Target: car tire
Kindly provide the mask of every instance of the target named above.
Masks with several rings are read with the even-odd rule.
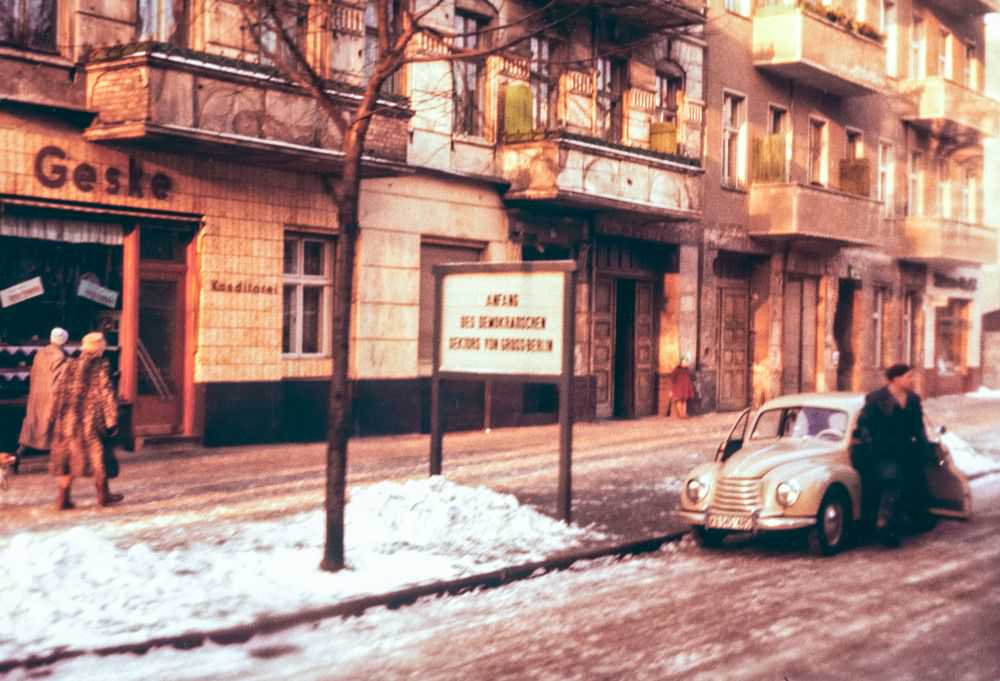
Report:
[[[720,530],[708,529],[701,526],[693,526],[692,533],[697,544],[703,548],[717,548],[721,546],[724,540],[726,532]]]
[[[816,523],[809,531],[808,538],[810,550],[816,555],[825,556],[830,556],[839,552],[847,544],[851,521],[851,505],[848,497],[842,490],[832,489],[825,495],[816,516]]]

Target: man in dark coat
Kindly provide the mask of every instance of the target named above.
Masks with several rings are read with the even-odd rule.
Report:
[[[913,370],[907,364],[895,364],[886,370],[887,385],[868,394],[854,434],[852,461],[859,473],[862,485],[862,521],[869,530],[874,529],[884,544],[898,546],[903,513],[908,512],[914,520],[922,521],[926,519],[928,495],[926,484],[925,467],[934,458],[932,448],[927,439],[921,401],[913,390]]]

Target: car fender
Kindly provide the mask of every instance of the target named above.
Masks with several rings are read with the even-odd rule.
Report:
[[[832,485],[838,484],[846,490],[852,507],[852,515],[855,520],[860,517],[860,481],[856,470],[850,465],[838,462],[824,461],[798,461],[774,468],[764,478],[763,490],[765,510],[781,512],[790,516],[804,516],[816,514],[825,495]],[[774,494],[780,482],[793,480],[799,484],[801,492],[795,504],[786,508],[779,505]]]

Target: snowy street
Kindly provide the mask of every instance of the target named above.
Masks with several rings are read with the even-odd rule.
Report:
[[[695,463],[709,459],[735,414],[713,414],[682,421],[659,419],[577,425],[575,459],[575,524],[568,527],[551,519],[556,491],[553,427],[449,435],[445,442],[445,478],[426,478],[426,437],[381,438],[353,441],[346,536],[349,570],[333,576],[317,570],[322,540],[322,446],[311,445],[202,451],[178,456],[126,458],[116,489],[128,495],[122,506],[98,511],[85,481],[78,481],[77,511],[51,511],[51,479],[40,472],[18,477],[1,499],[4,522],[0,535],[0,609],[12,615],[0,623],[0,661],[140,642],[151,638],[242,624],[416,584],[477,574],[574,550],[683,528],[673,515],[682,476]],[[1000,555],[1000,475],[1000,428],[997,396],[930,399],[927,413],[949,428],[948,443],[965,470],[975,475],[973,523],[944,523],[895,552],[867,546],[829,560],[813,559],[799,543],[753,542],[706,553],[685,541],[644,558],[588,563],[484,593],[426,601],[396,611],[372,610],[360,618],[334,619],[229,646],[212,645],[188,651],[156,648],[145,656],[84,656],[33,671],[55,679],[106,678],[103,666],[114,665],[116,678],[421,678],[621,678],[721,678],[781,678],[854,678],[829,664],[851,649],[852,671],[874,678],[901,654],[922,673],[892,678],[1000,678],[994,641],[1000,590],[993,566]],[[31,678],[32,670],[17,667],[11,678]]]
[[[754,543],[706,553],[687,539],[648,557],[616,562],[600,561],[481,593],[429,600],[395,611],[380,609],[358,618],[337,619],[254,639],[242,646],[207,646],[188,651],[159,649],[142,656],[90,657],[58,665],[52,678],[99,679],[111,668],[116,679],[287,679],[306,680],[365,679],[529,679],[559,681],[605,679],[846,681],[860,678],[905,681],[991,681],[1000,677],[1000,650],[996,645],[1000,608],[1000,475],[980,479],[974,487],[977,515],[973,523],[943,523],[926,535],[908,540],[899,551],[867,546],[827,560],[810,557],[798,546]]]

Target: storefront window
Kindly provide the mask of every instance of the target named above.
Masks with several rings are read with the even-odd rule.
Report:
[[[19,217],[8,213],[0,216],[0,399],[20,398],[27,394],[30,368],[34,354],[47,344],[51,328],[61,326],[69,332],[70,340],[66,347],[71,352],[75,351],[82,336],[91,331],[105,331],[110,348],[108,356],[114,366],[117,360],[118,328],[122,305],[122,249],[123,227],[119,225],[28,216]]]
[[[969,301],[965,300],[951,299],[946,307],[938,308],[936,316],[936,368],[941,373],[958,373],[964,371],[966,364],[966,352],[968,345],[969,321]]]
[[[331,240],[308,236],[287,235],[284,244],[284,266],[282,352],[287,355],[314,355],[329,353],[329,312],[332,301],[333,263],[333,249]]]

